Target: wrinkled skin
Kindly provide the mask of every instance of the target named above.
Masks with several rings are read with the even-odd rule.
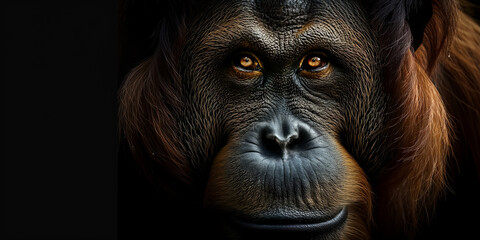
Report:
[[[154,1],[149,5],[141,1],[126,1],[127,36],[136,36],[138,32],[147,32],[130,50],[144,49],[144,37],[156,44],[155,51],[146,53],[147,58],[129,72],[119,93],[119,125],[132,156],[142,169],[145,176],[160,190],[158,199],[133,193],[127,195],[135,200],[131,222],[139,227],[150,226],[155,236],[173,236],[180,239],[202,238],[227,239],[406,239],[453,236],[457,238],[474,234],[476,222],[464,214],[478,216],[478,173],[480,169],[479,113],[476,107],[480,101],[479,60],[480,28],[454,0],[282,1],[228,1],[181,0],[168,2]],[[140,204],[151,218],[135,214]],[[145,231],[128,226],[135,237]],[[149,7],[152,16],[140,16]],[[156,26],[153,39],[149,26]],[[134,24],[137,18],[145,20]]]
[[[367,14],[357,1],[287,1],[280,3],[273,1],[223,1],[207,7],[187,23],[186,44],[181,56],[184,99],[183,111],[178,114],[179,133],[182,140],[181,147],[191,161],[193,172],[200,182],[207,181],[203,205],[229,221],[224,221],[224,228],[229,236],[249,238],[267,236],[288,237],[292,232],[296,239],[332,239],[353,238],[350,233],[363,234],[369,226],[357,226],[354,222],[368,222],[370,217],[370,188],[363,171],[372,176],[378,174],[376,164],[386,155],[383,129],[386,121],[386,97],[381,82],[376,37],[367,24]],[[328,69],[316,72],[304,69],[307,60],[318,55],[327,58]],[[240,59],[245,56],[259,63],[258,71],[243,71]],[[314,227],[325,222],[325,227]],[[306,223],[305,227],[297,227],[302,223]]]

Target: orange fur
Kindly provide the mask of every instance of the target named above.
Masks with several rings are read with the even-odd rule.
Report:
[[[345,182],[345,189],[342,190],[343,194],[342,199],[348,199],[349,202],[342,203],[339,205],[348,205],[349,216],[345,225],[344,233],[342,239],[354,240],[368,239],[370,234],[372,219],[373,219],[372,212],[372,190],[366,176],[356,161],[339,143],[336,148],[342,153],[345,165],[347,170]]]
[[[398,78],[400,83],[395,86],[395,96],[397,107],[394,129],[400,129],[396,142],[399,146],[399,151],[390,170],[386,172],[380,180],[381,184],[377,190],[378,198],[377,223],[387,237],[402,233],[412,237],[420,223],[429,218],[434,211],[435,203],[447,187],[447,167],[453,163],[457,149],[451,150],[451,145],[466,144],[468,151],[472,151],[478,171],[480,159],[480,132],[478,126],[480,122],[480,113],[477,106],[480,102],[480,28],[469,17],[457,10],[455,5],[446,1],[433,1],[434,15],[427,27],[423,45],[413,54],[409,51],[405,55]]]
[[[480,173],[480,83],[480,27],[470,18],[459,10],[459,6],[452,1],[433,0],[433,15],[425,31],[423,45],[414,53],[408,48],[405,53],[395,53],[403,56],[398,72],[386,74],[394,77],[393,86],[388,86],[392,99],[393,108],[389,129],[394,132],[391,147],[396,149],[395,153],[378,181],[379,185],[371,187],[365,174],[355,161],[342,146],[337,147],[344,153],[345,164],[348,172],[345,182],[345,199],[355,200],[350,206],[344,239],[367,239],[373,226],[383,236],[394,236],[401,233],[412,238],[420,223],[429,218],[437,200],[448,187],[448,167],[463,159],[455,156],[468,151],[473,157],[478,172]],[[120,93],[120,127],[129,143],[136,159],[144,166],[149,158],[162,163],[165,173],[172,174],[171,178],[187,184],[191,181],[190,164],[185,157],[176,135],[175,110],[181,108],[180,78],[177,72],[172,70],[175,65],[160,57],[168,58],[161,51],[154,56],[131,71],[126,80]],[[214,192],[209,188],[206,197]],[[166,62],[168,66],[160,66]]]
[[[129,73],[119,94],[120,101],[119,116],[120,121],[119,124],[130,146],[133,155],[149,178],[153,181],[159,181],[149,174],[152,170],[148,163],[149,159],[160,162],[163,167],[165,172],[173,174],[175,178],[185,183],[189,182],[190,178],[190,169],[180,148],[176,133],[175,117],[172,113],[172,108],[178,108],[181,103],[178,98],[180,95],[171,89],[163,89],[169,87],[164,81],[158,80],[165,75],[158,72],[156,64],[155,56],[135,68]],[[160,92],[164,94],[157,94]]]

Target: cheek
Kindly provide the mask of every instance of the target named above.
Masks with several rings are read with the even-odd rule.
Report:
[[[386,126],[388,113],[387,112],[387,97],[383,90],[382,85],[375,82],[381,82],[374,80],[369,82],[364,80],[362,86],[355,86],[351,88],[356,90],[356,95],[349,96],[341,103],[344,115],[344,124],[342,124],[339,136],[342,144],[345,148],[368,174],[371,177],[376,176],[380,170],[388,155],[391,147],[391,141],[388,137],[391,133],[393,129]]]
[[[225,116],[224,109],[224,102],[222,94],[212,88],[208,82],[196,81],[195,84],[191,81],[191,90],[186,92],[184,101],[185,103],[177,117],[178,123],[182,128],[177,133],[182,139],[183,154],[189,159],[189,166],[192,170],[197,178],[203,178],[195,180],[204,181],[208,174],[209,168],[216,152],[218,152],[223,145],[224,134],[222,128]]]
[[[373,220],[372,189],[367,179],[366,175],[355,159],[346,151],[344,147],[339,144],[336,144],[338,149],[342,156],[346,171],[343,188],[341,192],[341,198],[349,207],[349,216],[347,220],[345,229],[343,233],[345,239],[369,239],[371,226]]]

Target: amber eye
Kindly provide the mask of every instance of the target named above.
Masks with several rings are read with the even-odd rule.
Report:
[[[244,72],[260,72],[262,69],[259,62],[256,57],[255,57],[251,54],[243,53],[245,54],[240,54],[236,56],[233,60],[233,66],[238,70]]]
[[[330,61],[329,60],[328,56],[322,53],[316,53],[308,55],[307,56],[303,58],[301,62],[300,69],[301,70],[312,72],[319,72],[328,69]]]
[[[253,60],[250,58],[246,56],[242,57],[241,56],[240,63],[241,67],[246,68],[251,68],[255,64]]]

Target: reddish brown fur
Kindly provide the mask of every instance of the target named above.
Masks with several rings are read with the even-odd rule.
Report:
[[[480,27],[470,18],[458,10],[456,5],[449,1],[433,1],[434,11],[432,19],[428,24],[422,46],[414,54],[408,49],[404,54],[399,73],[389,75],[397,78],[396,84],[392,87],[395,110],[390,128],[396,131],[393,141],[398,149],[397,154],[379,180],[381,184],[372,190],[362,170],[348,153],[344,150],[350,178],[345,180],[350,188],[346,190],[349,199],[356,199],[361,196],[353,211],[346,228],[346,238],[365,239],[369,234],[373,218],[375,222],[375,228],[386,236],[402,233],[412,236],[416,230],[418,223],[428,218],[437,200],[447,187],[447,166],[455,164],[454,157],[464,151],[470,151],[476,162],[477,171],[480,172],[480,112],[477,106],[480,102]],[[174,109],[181,108],[178,78],[175,74],[169,75],[169,69],[157,71],[161,67],[157,59],[163,57],[161,52],[133,70],[127,78],[120,94],[120,125],[123,132],[131,146],[136,159],[143,161],[148,158],[161,161],[171,175],[185,183],[189,183],[190,179],[189,164],[183,155],[176,136]],[[375,192],[376,201],[373,203],[371,191]],[[371,205],[377,205],[374,211]]]
[[[345,188],[342,192],[344,193],[343,199],[348,199],[354,203],[348,202],[342,204],[344,205],[350,205],[349,210],[349,217],[344,232],[343,239],[368,239],[373,218],[372,213],[372,189],[362,169],[351,155],[338,143],[337,148],[342,154],[347,171],[350,171],[346,174],[347,178],[345,181]]]
[[[462,144],[467,144],[469,151],[472,151],[478,168],[480,160],[480,133],[478,126],[480,115],[476,104],[480,103],[480,28],[469,17],[457,10],[454,3],[434,1],[434,14],[426,29],[423,44],[414,54],[406,52],[399,75],[399,84],[394,87],[396,104],[399,108],[395,122],[394,128],[399,129],[397,143],[401,146],[391,170],[385,173],[377,190],[378,197],[377,224],[388,237],[405,231],[409,236],[413,235],[420,221],[425,220],[432,214],[435,203],[447,187],[446,167],[453,164],[457,152],[449,153],[451,142],[456,140]]]
[[[163,185],[168,185],[150,175],[149,159],[160,162],[165,169],[165,173],[171,173],[173,177],[185,183],[189,181],[190,177],[188,164],[179,148],[177,136],[175,133],[175,117],[172,113],[172,109],[177,108],[181,105],[178,92],[172,88],[168,90],[168,85],[158,79],[163,76],[156,71],[158,63],[153,58],[136,67],[128,75],[120,93],[120,105],[119,116],[121,128],[130,146],[132,153],[150,180],[157,182]],[[164,94],[157,94],[160,92]]]

